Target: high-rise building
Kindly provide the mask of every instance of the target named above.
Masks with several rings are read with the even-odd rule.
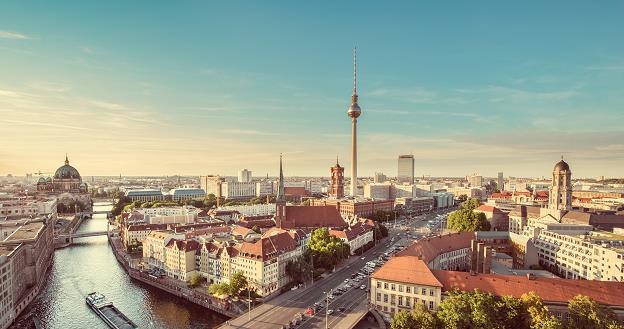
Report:
[[[358,104],[358,96],[356,92],[356,50],[354,47],[354,78],[353,87],[352,102],[348,109],[347,115],[351,118],[352,122],[352,147],[351,170],[351,183],[350,192],[351,196],[357,196],[357,119],[361,114],[361,110]]]
[[[398,160],[398,170],[397,179],[399,183],[403,183],[414,184],[414,155],[399,155]]]
[[[504,179],[503,172],[498,172],[497,186],[498,190],[503,191],[504,189]]]
[[[222,196],[221,186],[225,181],[225,179],[219,176],[211,175],[205,176],[200,176],[200,188],[204,190],[207,195],[212,194],[218,198]]]
[[[383,183],[387,181],[387,179],[386,175],[380,172],[376,172],[374,175],[374,183]]]
[[[482,187],[483,185],[483,176],[482,176],[478,174],[474,174],[470,176],[468,176],[468,181],[470,185],[470,187]]]
[[[338,162],[337,158],[336,165],[331,168],[331,189],[329,195],[336,198],[344,198],[344,167],[341,167]]]
[[[246,169],[243,169],[239,171],[238,176],[238,181],[244,183],[250,183],[252,180],[252,172]]]

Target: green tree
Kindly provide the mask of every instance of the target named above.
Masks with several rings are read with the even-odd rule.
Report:
[[[194,287],[199,286],[201,283],[203,279],[202,278],[199,274],[196,273],[192,275],[191,276],[189,280],[189,286]]]
[[[224,295],[230,295],[230,286],[229,284],[224,282],[225,283],[215,284],[211,284],[208,289],[210,294],[223,296]]]
[[[302,282],[306,281],[310,279],[312,275],[312,267],[308,260],[310,259],[309,253],[301,256],[294,260],[289,261],[286,266],[285,270],[287,275],[295,282]]]
[[[529,316],[526,305],[520,299],[509,296],[502,296],[497,303],[496,308],[498,309],[497,322],[501,324],[501,328],[529,328]]]
[[[314,264],[320,267],[329,268],[333,266],[343,259],[348,258],[350,252],[349,247],[338,238],[334,236],[329,235],[329,232],[327,228],[318,228],[313,231],[310,239],[308,242],[308,247],[312,253],[312,257],[314,258]]]
[[[461,204],[462,209],[473,210],[477,208],[481,205],[481,203],[478,199],[474,198],[468,198],[466,201]]]
[[[241,273],[240,271],[233,274],[230,279],[229,287],[229,291],[230,295],[237,296],[238,296],[241,291],[242,290],[247,287],[248,283],[247,279],[242,272]]]
[[[582,329],[603,329],[614,328],[614,326],[618,325],[617,320],[613,311],[599,304],[588,296],[578,295],[568,301],[568,310],[570,315],[570,319],[568,323],[568,327]]]
[[[563,329],[562,323],[555,317],[549,313],[547,307],[543,303],[541,298],[534,292],[529,292],[531,293],[523,294],[520,298],[524,305],[526,309],[529,316],[529,328],[534,329]]]
[[[390,325],[390,329],[407,329],[418,328],[414,316],[409,311],[402,310],[395,314]]]
[[[447,225],[448,228],[454,231],[460,232],[471,231],[490,231],[491,225],[485,216],[485,214],[480,212],[475,212],[469,209],[461,209],[453,212],[448,216]]]
[[[454,290],[449,293],[449,297],[440,303],[436,316],[441,323],[445,328],[454,329],[468,329],[472,328],[470,319],[471,307],[468,294],[457,290]]]

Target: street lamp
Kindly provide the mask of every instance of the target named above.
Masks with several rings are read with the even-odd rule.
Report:
[[[326,309],[325,322],[325,328],[327,329],[329,328],[328,324],[329,306],[329,295],[330,295],[332,290],[330,288],[329,292],[326,293],[324,292],[326,295],[326,306],[325,311]]]

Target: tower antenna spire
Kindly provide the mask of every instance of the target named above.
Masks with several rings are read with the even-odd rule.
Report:
[[[354,75],[353,90],[353,94],[356,95],[357,74],[357,57],[356,50],[357,52],[357,47],[354,47],[354,60],[353,58],[354,64]]]

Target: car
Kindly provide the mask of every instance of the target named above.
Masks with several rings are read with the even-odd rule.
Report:
[[[350,288],[354,287],[350,284],[346,284],[348,285],[345,285],[345,287],[350,289]]]
[[[365,260],[366,257],[361,257],[361,260]]]
[[[339,312],[344,312],[345,311],[345,307],[338,307],[337,310]]]
[[[332,315],[334,312],[334,310],[332,309],[328,309],[327,312],[328,315]]]
[[[359,287],[361,290],[365,290],[366,289],[366,285],[362,285]]]
[[[346,283],[348,283],[350,280],[348,278],[343,281]]]

